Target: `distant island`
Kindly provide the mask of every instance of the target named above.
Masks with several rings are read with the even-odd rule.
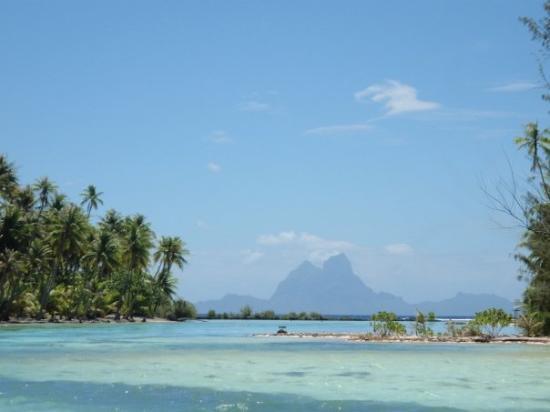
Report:
[[[433,312],[443,316],[470,316],[489,307],[501,308],[510,314],[513,310],[513,303],[508,299],[492,294],[479,294],[459,293],[454,297],[439,301],[428,301],[412,304],[395,295],[383,292],[377,293],[370,288],[354,273],[349,260],[345,254],[339,254],[326,260],[321,268],[306,260],[292,271],[280,282],[270,299],[261,299],[245,295],[229,294],[220,299],[198,302],[196,304],[197,312],[205,314],[210,310],[218,312],[238,312],[243,306],[249,306],[257,311],[272,310],[277,313],[300,312],[316,312],[326,315],[370,315],[380,310],[392,312],[405,316],[415,315],[418,309],[423,312]]]

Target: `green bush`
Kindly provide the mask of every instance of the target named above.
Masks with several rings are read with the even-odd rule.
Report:
[[[195,308],[193,304],[182,299],[177,299],[173,304],[172,310],[168,317],[169,320],[192,319],[196,318],[197,313]]]
[[[433,330],[427,326],[426,321],[426,317],[421,311],[417,311],[415,322],[415,334],[418,336],[422,336],[424,337],[429,336],[433,336]],[[428,321],[431,319],[435,319],[435,315],[432,311],[428,315]]]
[[[482,335],[482,333],[481,326],[474,320],[472,320],[468,322],[468,323],[458,330],[461,336],[469,337],[474,336],[478,336]]]
[[[260,319],[271,320],[277,319],[277,317],[274,311],[272,310],[267,310],[258,314]]]
[[[542,335],[543,329],[544,324],[543,317],[539,312],[525,312],[520,314],[518,318],[516,323],[519,328],[523,331],[523,334],[529,337],[540,336]]]
[[[207,315],[208,319],[215,319],[216,317],[216,311],[211,309],[211,310],[208,311]]]
[[[397,321],[397,317],[395,313],[391,312],[382,311],[371,316],[371,323],[375,334],[381,337],[392,336],[392,335],[397,336],[406,334],[406,329],[404,325]]]
[[[323,318],[321,314],[316,312],[310,312],[308,316],[310,320],[322,320]]]
[[[507,326],[512,322],[512,318],[510,314],[501,309],[494,308],[490,308],[480,312],[476,313],[472,323],[478,325],[482,333],[491,337],[498,336],[503,328]]]
[[[250,318],[251,317],[253,312],[251,307],[248,305],[246,305],[240,309],[240,312],[241,318],[246,319]]]

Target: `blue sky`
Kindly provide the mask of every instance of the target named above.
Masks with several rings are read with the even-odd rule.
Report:
[[[48,174],[75,200],[84,186],[93,182],[104,194],[105,208],[114,207],[124,213],[145,213],[157,233],[184,237],[192,254],[189,265],[180,276],[180,293],[193,300],[219,297],[230,292],[269,296],[280,279],[305,258],[318,263],[335,252],[347,252],[359,276],[372,288],[395,293],[411,301],[445,298],[457,292],[494,292],[510,298],[518,297],[524,285],[516,280],[518,266],[512,257],[521,232],[502,228],[503,218],[491,211],[481,188],[483,181],[491,186],[508,174],[507,156],[521,179],[529,165],[511,141],[528,121],[546,122],[547,107],[539,98],[536,46],[517,17],[542,15],[541,1],[474,1],[447,2],[435,1],[340,2],[98,1],[3,1],[0,6],[0,150],[17,163],[23,183]]]

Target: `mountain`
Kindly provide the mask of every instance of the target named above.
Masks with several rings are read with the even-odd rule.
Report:
[[[354,274],[350,263],[344,253],[330,258],[324,263],[321,269],[306,261],[289,274],[287,278],[280,283],[269,302],[275,312],[302,311],[314,311],[326,314],[370,314],[379,310],[392,310],[398,313],[409,313],[410,306],[400,298],[389,294],[378,294],[366,286],[358,276]]]
[[[418,309],[424,312],[434,311],[435,313],[461,315],[470,315],[488,308],[489,307],[494,307],[501,308],[510,313],[513,311],[513,303],[507,299],[493,294],[473,294],[460,292],[455,296],[451,298],[436,302],[422,302],[417,305]]]
[[[248,305],[252,307],[256,311],[261,311],[271,309],[269,305],[269,300],[261,299],[246,295],[228,294],[221,299],[217,300],[211,300],[199,302],[195,305],[199,313],[207,313],[211,308],[219,312],[239,312],[243,306]]]
[[[499,307],[512,312],[512,302],[496,295],[459,293],[455,297],[438,302],[423,302],[416,305],[407,303],[400,297],[384,292],[377,293],[367,286],[363,282],[354,272],[348,259],[343,253],[326,260],[322,267],[317,267],[308,261],[304,262],[291,272],[278,286],[270,299],[260,299],[250,296],[230,294],[218,300],[205,301],[196,303],[198,313],[205,313],[211,309],[221,312],[238,312],[244,305],[249,305],[256,311],[271,309],[278,313],[313,311],[328,315],[368,315],[382,310],[391,311],[401,315],[414,315],[417,309],[428,312],[433,311],[439,315],[471,315],[478,311],[491,307]]]

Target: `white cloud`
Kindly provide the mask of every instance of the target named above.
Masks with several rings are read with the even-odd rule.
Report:
[[[233,141],[224,130],[217,130],[215,131],[214,131],[209,135],[208,140],[213,141],[211,142],[222,144],[226,143],[230,143]]]
[[[208,170],[212,172],[213,173],[217,173],[221,171],[221,166],[218,164],[214,162],[209,162],[207,165]]]
[[[519,92],[531,90],[540,86],[535,83],[526,81],[519,81],[517,82],[513,82],[501,85],[487,89],[488,91],[495,92]]]
[[[305,131],[305,134],[316,135],[324,135],[345,134],[349,134],[365,132],[369,131],[373,128],[371,125],[363,123],[364,124],[353,124],[341,125],[327,126],[309,129]]]
[[[296,232],[290,231],[286,232],[280,232],[279,234],[275,234],[261,235],[258,237],[257,242],[262,245],[277,245],[282,244],[289,243],[295,240],[297,236]]]
[[[413,87],[393,80],[389,80],[383,84],[375,84],[370,86],[363,90],[359,91],[354,94],[355,99],[360,102],[369,99],[377,103],[384,103],[388,115],[392,115],[401,113],[433,110],[439,108],[440,104],[435,102],[419,100],[417,97],[417,90]]]
[[[257,101],[253,100],[251,100],[241,104],[238,109],[242,111],[255,112],[264,112],[269,110],[271,106],[267,103]]]
[[[316,263],[322,262],[331,256],[341,253],[357,249],[357,246],[350,242],[339,240],[333,240],[327,239],[305,232],[286,231],[275,234],[260,235],[257,239],[257,243],[264,246],[269,246],[290,247],[294,250],[299,249],[303,251],[307,256],[307,258]]]
[[[257,261],[263,257],[264,253],[263,252],[247,249],[242,251],[241,252],[242,262],[245,264],[251,264]]]
[[[204,221],[200,219],[198,219],[195,223],[197,227],[203,229],[201,228],[205,228],[207,227],[207,223]]]
[[[403,243],[396,243],[394,244],[390,244],[385,246],[385,250],[388,254],[393,255],[409,255],[413,253],[413,249],[410,245]]]

